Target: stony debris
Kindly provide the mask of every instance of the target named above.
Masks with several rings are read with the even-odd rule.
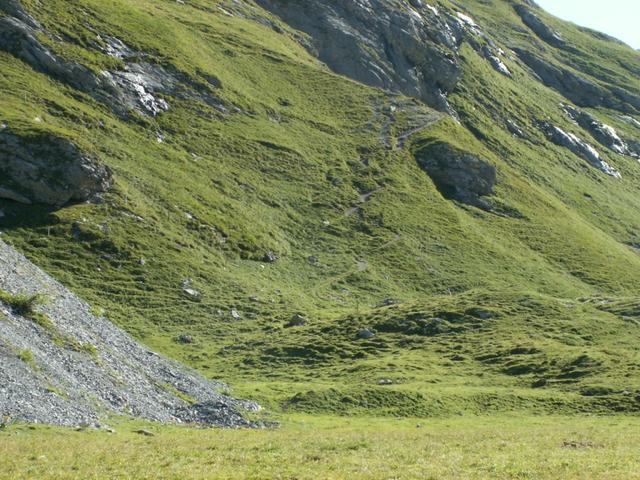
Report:
[[[95,47],[102,52],[110,56],[123,60],[136,56],[137,52],[122,41],[115,37],[107,35],[102,35],[98,34],[96,38]]]
[[[505,123],[507,129],[510,133],[516,137],[521,138],[525,138],[526,136],[520,125],[513,120],[509,119],[507,119]]]
[[[573,440],[569,441],[564,441],[561,448],[570,449],[585,449],[602,448],[603,446],[590,441],[578,441]]]
[[[195,340],[193,336],[189,334],[181,334],[174,338],[175,342],[183,344],[191,344],[195,343]]]
[[[188,299],[192,300],[197,301],[201,300],[202,296],[201,292],[198,290],[191,288],[183,288],[183,293]]]
[[[48,301],[36,307],[49,321],[40,324],[20,315],[9,305],[0,303],[0,397],[0,418],[7,416],[15,420],[73,426],[98,424],[101,418],[111,415],[128,415],[155,421],[184,423],[191,422],[231,427],[252,426],[243,416],[243,411],[259,409],[256,403],[234,399],[219,393],[225,385],[204,378],[194,371],[148,350],[105,318],[92,315],[90,306],[36,267],[5,243],[0,242],[0,289],[14,294],[45,295]],[[18,352],[30,352],[28,363],[19,357]]]
[[[480,308],[474,308],[466,312],[470,315],[483,320],[489,319],[494,317],[494,314],[490,311]]]
[[[602,145],[619,154],[640,158],[640,153],[631,150],[629,146],[618,134],[614,128],[598,120],[591,115],[572,106],[565,104],[561,104],[561,107],[566,114],[579,125],[586,130]]]
[[[557,145],[567,148],[575,154],[587,161],[591,165],[597,168],[601,171],[616,178],[620,178],[621,174],[614,168],[601,158],[596,149],[572,133],[566,132],[560,128],[547,122],[539,122],[539,127],[551,141]]]
[[[61,206],[70,201],[87,201],[99,194],[108,191],[112,185],[112,172],[97,157],[83,152],[68,139],[45,133],[23,136],[12,133],[10,128],[0,132],[0,194],[0,198],[4,198],[22,203],[39,203],[56,206]]]
[[[640,121],[639,121],[633,117],[628,115],[622,115],[618,117],[623,121],[629,124],[634,126],[639,129],[640,129]]]
[[[401,303],[401,301],[397,299],[388,297],[389,298],[385,298],[378,306],[379,307],[384,307],[389,306],[396,305]]]
[[[431,178],[438,189],[445,198],[455,200],[487,210],[491,209],[490,203],[480,197],[492,194],[497,180],[496,170],[494,166],[470,153],[462,151],[447,143],[441,142],[435,142],[419,148],[414,154],[419,165]]]

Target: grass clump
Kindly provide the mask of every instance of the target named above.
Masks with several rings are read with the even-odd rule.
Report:
[[[184,401],[189,404],[193,404],[197,403],[197,400],[191,396],[170,384],[162,383],[157,385],[160,389]]]
[[[35,361],[35,357],[32,351],[30,350],[26,349],[19,352],[18,351],[17,357],[22,361],[30,366],[34,369],[37,368],[36,362]]]
[[[13,311],[15,313],[24,317],[33,318],[38,317],[38,312],[35,310],[38,305],[44,303],[45,299],[41,294],[12,294],[0,289],[0,301],[9,306]]]
[[[68,335],[63,333],[46,314],[37,310],[37,306],[46,302],[46,297],[39,294],[28,295],[22,294],[12,294],[0,289],[0,300],[11,308],[14,313],[30,320],[41,327],[49,333],[54,343],[59,346],[68,349],[88,354],[97,359],[98,353],[97,349],[93,344],[87,343],[83,343]]]

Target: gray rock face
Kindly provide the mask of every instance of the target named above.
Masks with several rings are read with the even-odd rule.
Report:
[[[455,200],[488,210],[492,209],[487,201],[480,197],[492,194],[497,179],[495,166],[469,153],[459,150],[444,142],[437,142],[421,148],[415,152],[416,159],[420,166],[431,178],[440,192],[445,198]]]
[[[39,28],[39,24],[29,15],[25,11],[22,5],[19,0],[3,0],[0,4],[0,11],[2,11],[8,15],[14,17],[18,19],[22,22],[34,28]]]
[[[514,49],[519,58],[538,76],[545,85],[556,90],[564,96],[578,105],[586,107],[595,107],[604,104],[607,93],[603,88],[590,81],[585,79],[570,71],[555,66],[538,57],[532,53],[521,49]]]
[[[115,94],[114,86],[109,84],[106,79],[98,77],[85,67],[74,62],[67,61],[54,54],[39,41],[36,36],[38,29],[34,27],[36,21],[24,13],[18,18],[9,16],[0,18],[0,49],[8,52],[24,61],[37,71],[47,74],[84,92],[96,92],[100,91],[106,94]],[[30,19],[27,23],[19,18]]]
[[[524,62],[545,85],[555,90],[578,106],[585,107],[594,107],[603,106],[631,114],[640,108],[640,98],[620,88],[615,87],[609,90],[590,80],[584,78],[570,70],[553,65],[532,53],[523,49],[513,48],[514,51],[522,62]]]
[[[561,35],[542,21],[538,15],[537,15],[524,5],[516,4],[514,8],[520,17],[525,25],[529,27],[537,36],[546,42],[554,46],[559,47],[565,46],[565,42]]]
[[[0,289],[13,293],[46,295],[46,302],[36,308],[48,318],[49,325],[36,322],[19,314],[11,306],[0,302],[0,417],[7,416],[17,420],[65,425],[94,424],[109,415],[130,415],[160,422],[190,422],[226,426],[249,426],[241,412],[260,408],[255,403],[233,399],[220,393],[223,384],[205,379],[196,373],[145,348],[104,318],[93,315],[89,306],[32,264],[5,243],[0,242]]]
[[[639,129],[640,129],[640,121],[637,120],[633,117],[626,115],[622,115],[618,117],[623,121]]]
[[[515,121],[511,119],[507,119],[505,123],[507,129],[510,133],[516,137],[521,138],[525,138],[526,136],[524,132],[520,126]]]
[[[35,20],[25,12],[18,0],[0,3],[0,11],[4,11],[8,16],[0,18],[0,50],[6,51],[27,63],[35,70],[52,77],[90,95],[97,100],[105,104],[118,115],[125,115],[133,108],[141,113],[155,116],[169,108],[168,103],[160,96],[170,95],[182,98],[196,98],[221,111],[227,112],[225,105],[214,93],[214,89],[220,86],[214,81],[205,83],[194,80],[174,69],[148,62],[131,60],[130,57],[142,56],[115,37],[97,37],[96,48],[104,53],[126,61],[124,70],[105,71],[97,74],[77,62],[69,61],[54,53],[38,39],[37,34],[47,34]]]
[[[558,127],[546,122],[540,122],[539,127],[547,136],[555,144],[566,148],[585,160],[591,165],[597,168],[608,175],[618,178],[622,175],[613,167],[603,160],[598,152],[592,146],[572,133],[566,132]]]
[[[68,140],[48,134],[43,134],[25,137],[12,134],[10,130],[0,131],[0,197],[24,203],[41,203],[55,206],[59,206],[71,201],[85,201],[110,188],[112,183],[111,171],[96,158],[82,152]]]
[[[450,15],[422,2],[414,1],[409,5],[398,0],[309,0],[293,2],[282,0],[257,0],[258,4],[274,13],[291,26],[310,35],[312,44],[307,47],[316,52],[320,59],[336,72],[366,84],[406,94],[421,99],[430,105],[442,111],[450,111],[445,95],[454,89],[461,75],[457,52],[464,26]]]
[[[616,130],[612,127],[599,121],[586,112],[577,109],[569,105],[562,104],[561,107],[570,118],[583,128],[590,132],[595,139],[602,145],[619,154],[635,157],[640,156],[637,152],[631,150],[629,146],[618,134]]]
[[[493,50],[487,46],[482,47],[482,52],[485,58],[491,65],[495,70],[502,74],[509,77],[513,76],[509,69],[499,56]]]

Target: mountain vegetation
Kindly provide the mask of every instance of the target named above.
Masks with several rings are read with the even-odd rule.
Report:
[[[282,427],[286,445],[300,435],[312,442],[307,423],[321,431],[333,421],[359,430],[370,416],[389,430],[395,418],[426,418],[438,425],[450,416],[521,415],[557,415],[633,415],[640,411],[640,54],[613,38],[551,17],[529,0],[310,0],[291,2],[280,0],[7,0],[0,2],[0,216],[2,239],[93,306],[94,310],[150,348],[229,385],[234,395],[258,401]],[[467,465],[482,478],[559,478],[528,465],[509,468]],[[376,441],[327,432],[342,447],[378,456]],[[633,467],[616,477],[600,464],[591,478],[633,478]],[[413,443],[414,432],[403,422],[392,441]],[[448,430],[456,443],[465,420],[455,419]],[[433,478],[462,478],[458,472],[433,470]],[[37,444],[38,438],[23,437],[7,449]],[[561,478],[585,478],[574,464]],[[381,467],[370,478],[388,478],[394,475]],[[348,476],[333,465],[325,478]],[[170,430],[150,442],[173,442]],[[579,444],[579,451],[597,452],[593,445]],[[354,478],[366,473],[352,465]],[[405,478],[420,478],[418,467]],[[550,433],[556,446],[561,432]]]

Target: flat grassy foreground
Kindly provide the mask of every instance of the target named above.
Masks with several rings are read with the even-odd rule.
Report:
[[[284,419],[282,428],[256,431],[246,430],[195,429],[126,423],[113,424],[117,433],[101,431],[80,431],[41,426],[13,425],[0,432],[0,477],[14,479],[30,478],[81,479],[106,478],[169,479],[240,478],[273,479],[526,479],[640,479],[640,418],[626,416],[604,417],[465,417],[430,419],[331,418],[312,416],[291,416]],[[149,436],[134,432],[143,427],[154,435]]]

